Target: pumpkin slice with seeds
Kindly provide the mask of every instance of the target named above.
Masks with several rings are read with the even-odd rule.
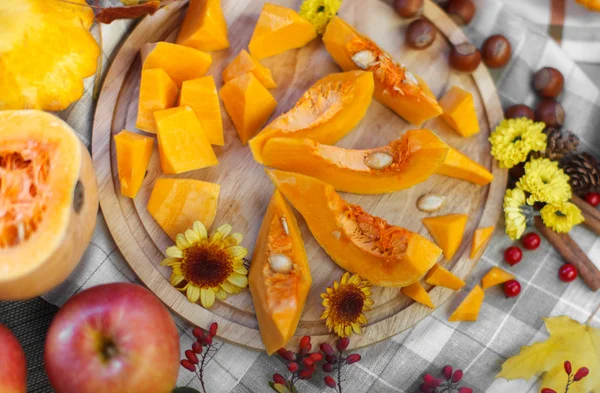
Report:
[[[443,162],[448,151],[447,145],[429,130],[409,130],[400,138],[383,147],[365,150],[354,150],[321,144],[309,139],[275,138],[268,140],[263,150],[264,166],[305,174],[322,180],[332,185],[336,190],[360,194],[380,194],[409,188],[424,181],[432,175]]]

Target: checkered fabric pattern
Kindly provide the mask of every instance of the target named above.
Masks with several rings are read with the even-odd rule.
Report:
[[[347,368],[344,391],[350,393],[416,392],[422,380],[422,375],[427,372],[437,374],[443,365],[450,364],[465,371],[464,383],[476,392],[505,393],[538,392],[538,381],[508,381],[494,379],[505,359],[518,353],[519,347],[548,338],[541,317],[564,315],[600,327],[600,293],[591,293],[580,279],[568,285],[557,280],[557,268],[564,262],[545,241],[538,250],[527,253],[527,261],[512,268],[524,288],[521,295],[513,299],[506,299],[498,286],[487,291],[479,320],[475,323],[447,323],[448,314],[491,266],[501,265],[503,250],[511,243],[504,234],[501,222],[485,254],[463,290],[419,324],[385,342],[360,350],[362,361]],[[478,14],[466,31],[477,46],[490,34],[501,33],[508,37],[514,49],[513,60],[502,70],[493,72],[504,105],[522,102],[533,104],[535,100],[530,84],[531,73],[544,65],[551,65],[561,70],[566,78],[566,91],[560,99],[567,112],[566,126],[582,138],[582,148],[600,157],[600,99],[598,87],[561,50],[547,35],[547,31],[517,16],[499,0],[477,0]],[[241,393],[268,392],[267,382],[275,372],[283,370],[284,366],[279,359],[233,345],[219,342],[218,349],[212,356],[206,370],[206,384],[210,393],[232,392]],[[43,296],[51,303],[60,305],[77,292],[102,283],[124,281],[135,282],[135,277],[113,242],[104,220],[99,213],[97,226],[90,246],[81,263],[65,283]],[[91,81],[87,81],[85,97],[60,115],[79,132],[81,137],[89,146],[94,106]],[[581,226],[572,231],[573,237],[600,267],[600,239]],[[130,24],[118,22],[103,28],[105,62],[126,33]],[[322,382],[322,375],[318,375],[310,382],[301,382],[298,387],[302,393],[322,392],[327,389]],[[537,12],[547,0],[520,1],[507,0],[510,5],[519,4],[519,11]],[[182,351],[191,346],[190,327],[178,319]],[[183,370],[179,377],[179,386],[200,387],[194,375]]]

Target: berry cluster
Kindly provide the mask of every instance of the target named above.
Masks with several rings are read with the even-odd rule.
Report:
[[[311,340],[309,336],[305,336],[300,340],[299,352],[295,353],[289,350],[282,348],[277,351],[278,355],[286,362],[288,371],[291,373],[288,379],[277,373],[273,375],[273,381],[268,384],[277,392],[286,391],[282,388],[287,388],[287,391],[294,392],[296,390],[294,386],[297,381],[303,379],[310,379],[316,370],[318,363],[323,359],[323,355],[318,352],[310,352],[312,348]]]
[[[564,370],[568,377],[567,383],[565,389],[565,393],[569,392],[570,385],[574,383],[579,381],[584,378],[589,374],[589,369],[585,367],[580,367],[574,375],[572,372],[572,366],[569,360],[564,362]],[[540,393],[557,393],[555,390],[548,388],[543,388]]]
[[[446,392],[469,393],[474,392],[470,387],[459,387],[459,384],[463,376],[463,371],[459,369],[453,370],[451,366],[448,365],[443,367],[442,371],[444,379],[437,378],[430,374],[425,374],[423,377],[424,381],[419,390],[424,393],[439,393]]]
[[[213,338],[217,335],[218,325],[216,322],[211,324],[208,331],[205,331],[198,327],[194,328],[192,332],[196,339],[193,343],[191,349],[186,350],[185,353],[186,359],[182,359],[180,363],[183,368],[196,373],[201,384],[204,393],[206,393],[206,390],[203,379],[204,366],[209,352],[217,350],[213,348]]]
[[[361,360],[361,355],[354,353],[344,357],[344,352],[347,348],[349,344],[349,337],[339,338],[336,344],[337,355],[333,347],[327,343],[320,344],[320,349],[325,356],[326,363],[323,364],[322,369],[325,373],[330,373],[337,372],[337,382],[332,376],[328,375],[324,377],[324,381],[327,386],[335,389],[339,392],[341,392],[341,372],[343,365],[356,363]]]

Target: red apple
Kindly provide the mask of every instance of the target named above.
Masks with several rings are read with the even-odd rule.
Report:
[[[180,351],[178,331],[170,314],[160,301],[149,291],[141,286],[127,283],[114,283],[101,285],[85,290],[69,299],[56,315],[49,329],[45,347],[45,367],[51,384],[57,393],[170,393],[175,386],[178,374]]]
[[[26,393],[27,368],[25,355],[21,346],[16,338],[8,328],[0,323],[0,393]]]

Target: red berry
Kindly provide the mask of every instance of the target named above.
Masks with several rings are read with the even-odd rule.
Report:
[[[192,344],[192,350],[197,354],[201,354],[203,349],[202,345],[198,342],[197,341]]]
[[[454,383],[456,383],[460,381],[462,379],[463,375],[463,371],[459,369],[457,369],[452,375],[451,381]]]
[[[578,369],[573,378],[574,381],[579,381],[584,378],[589,374],[589,369],[585,367],[582,367]]]
[[[332,355],[326,355],[326,357],[325,357],[327,362],[333,364],[337,363],[338,359],[336,356]]]
[[[586,193],[585,198],[586,202],[594,207],[598,207],[596,206],[600,205],[600,193],[596,192],[591,192],[587,194]]]
[[[306,370],[302,370],[298,375],[300,379],[309,379],[311,378],[314,371],[313,369],[304,369]]]
[[[513,246],[508,248],[507,248],[504,254],[504,258],[507,263],[512,266],[515,265],[521,261],[522,257],[522,252],[519,247]]]
[[[343,351],[348,347],[349,343],[349,339],[348,337],[344,337],[339,339],[336,344],[336,349],[337,347],[338,351]]]
[[[278,384],[284,385],[286,384],[286,380],[281,374],[277,373],[276,372],[273,376],[273,381]]]
[[[518,296],[521,291],[521,287],[520,283],[516,280],[510,280],[506,282],[505,282],[503,286],[504,292],[506,297],[508,298]]]
[[[188,360],[186,359],[182,360],[181,360],[180,364],[185,368],[190,371],[195,372],[196,370],[196,366]]]
[[[470,388],[466,387],[461,387],[458,392],[459,393],[471,393],[474,391]]]
[[[213,340],[212,336],[208,335],[201,339],[200,340],[201,344],[205,346],[208,346],[212,344]]]
[[[311,359],[315,362],[319,362],[323,359],[323,355],[321,353],[315,352],[316,353],[312,353],[309,355]]]
[[[328,373],[332,372],[334,368],[333,364],[329,363],[324,363],[326,364],[323,364],[322,368],[324,372]]]
[[[443,368],[443,373],[444,377],[446,380],[450,380],[451,376],[452,376],[453,370],[452,366],[448,365]]]
[[[185,353],[186,358],[192,363],[195,364],[199,364],[199,362],[198,357],[197,357],[195,352],[191,350],[186,350]]]
[[[346,363],[348,364],[352,364],[357,362],[361,360],[361,356],[358,354],[350,354],[346,359]]]
[[[540,393],[558,393],[554,390],[549,388],[546,388],[542,389]]]
[[[327,386],[331,388],[335,388],[336,387],[336,383],[334,379],[330,376],[325,376],[324,381]]]
[[[525,249],[531,250],[535,250],[536,249],[540,246],[541,240],[540,236],[536,233],[532,232],[525,235],[522,239],[522,243]]]
[[[334,354],[334,350],[333,348],[330,344],[326,343],[322,343],[320,346],[321,351],[327,355],[332,355]]]
[[[285,348],[281,348],[277,350],[277,354],[281,357],[285,359],[286,359],[286,355],[287,351]]]
[[[193,335],[198,339],[200,339],[204,338],[205,334],[203,330],[201,328],[197,327],[192,330]]]
[[[295,373],[297,371],[299,367],[298,363],[294,362],[290,362],[288,365],[288,370],[293,373]]]
[[[559,277],[562,281],[566,282],[570,282],[574,281],[577,277],[578,275],[577,270],[574,265],[568,263],[563,265],[559,268]]]
[[[300,342],[300,347],[306,346],[311,343],[311,339],[310,336],[303,336]]]
[[[424,383],[420,387],[420,392],[423,393],[435,393],[435,391],[433,387],[428,385]]]
[[[567,375],[570,375],[572,371],[572,367],[570,361],[568,361],[568,360],[564,362],[564,368]]]
[[[218,324],[215,322],[211,324],[209,328],[209,334],[214,337],[216,335],[218,328]]]
[[[313,360],[309,357],[307,357],[303,359],[302,362],[306,367],[309,367],[313,365],[314,364]]]
[[[426,385],[431,385],[435,379],[435,377],[433,375],[429,374],[424,374],[423,378]]]

